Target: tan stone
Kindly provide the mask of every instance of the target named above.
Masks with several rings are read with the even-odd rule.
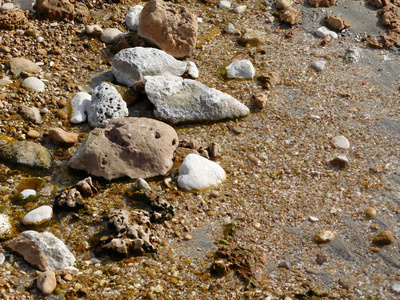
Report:
[[[253,102],[256,107],[260,109],[262,109],[267,105],[268,101],[268,95],[264,93],[265,94],[261,94],[254,97]]]
[[[292,7],[288,7],[286,8],[285,8],[280,16],[280,21],[291,25],[295,25],[299,23],[300,19],[301,13],[300,11]]]
[[[328,14],[326,17],[324,22],[329,29],[337,31],[340,31],[349,27],[350,27],[350,24],[342,19],[340,17]]]
[[[74,9],[74,5],[68,0],[38,0],[36,3],[36,7],[38,14],[45,18],[52,20],[59,20],[61,21],[65,19],[73,20],[75,16]]]
[[[372,207],[368,207],[364,209],[365,216],[367,219],[371,219],[375,218],[376,214],[376,209]]]
[[[314,237],[314,241],[317,243],[327,243],[333,240],[333,239],[336,235],[336,231],[324,230],[320,230]]]
[[[46,271],[42,273],[37,277],[37,287],[44,293],[42,294],[48,295],[52,293],[55,290],[56,286],[56,279],[54,271]]]
[[[27,18],[22,10],[18,9],[12,9],[14,10],[9,10],[1,12],[0,15],[0,29],[12,30],[19,29],[25,29],[29,27],[29,23]]]
[[[22,57],[18,57],[20,58],[15,58],[11,59],[10,63],[10,67],[11,71],[14,75],[15,76],[19,76],[23,71],[31,73],[37,73],[41,72],[42,69],[35,63],[29,60]]]
[[[308,0],[309,4],[315,7],[329,7],[334,5],[339,1],[337,0]]]
[[[50,138],[54,143],[63,147],[70,147],[74,145],[77,141],[79,136],[75,133],[69,132],[67,132],[60,128],[52,128],[54,129],[50,129],[48,133]]]
[[[394,237],[392,232],[387,230],[385,230],[381,232],[371,241],[375,244],[380,245],[388,245],[393,243],[394,241]]]
[[[194,48],[196,44],[198,27],[197,16],[191,13],[188,9],[183,6],[159,0],[153,0],[144,6],[144,7],[140,15],[140,21],[137,34],[148,42],[154,44],[173,56],[177,58],[181,58],[187,56]]]
[[[41,134],[37,131],[32,129],[30,130],[29,130],[27,134],[28,136],[29,137],[34,138],[38,138],[40,135]]]
[[[241,35],[241,36],[238,41],[240,45],[247,47],[246,46],[252,47],[257,46],[259,46],[265,44],[266,40],[266,32],[256,30],[248,29]]]

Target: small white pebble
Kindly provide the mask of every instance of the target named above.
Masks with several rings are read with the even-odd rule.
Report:
[[[234,12],[238,13],[242,13],[246,10],[247,6],[245,5],[240,5],[242,6],[237,6],[234,10]]]
[[[221,8],[230,8],[231,6],[231,2],[229,1],[224,0],[220,2],[218,7]]]
[[[312,216],[311,217],[310,215],[309,220],[312,222],[316,222],[320,220],[316,217]]]
[[[40,36],[40,37],[37,38],[37,42],[41,43],[42,42],[44,41],[44,38]]]

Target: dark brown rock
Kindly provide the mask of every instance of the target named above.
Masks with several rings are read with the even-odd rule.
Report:
[[[375,244],[380,245],[388,245],[393,243],[394,241],[394,237],[392,232],[387,230],[385,230],[381,232],[371,241]]]
[[[68,132],[67,132],[60,128],[52,128],[54,129],[50,129],[48,133],[51,140],[56,144],[67,148],[72,146],[76,143],[78,139],[78,135],[76,133]]]
[[[146,118],[124,118],[111,121],[105,128],[97,128],[91,131],[88,137],[79,147],[67,165],[73,169],[84,170],[93,175],[101,177],[110,180],[127,176],[131,178],[147,178],[166,174],[171,168],[173,164],[173,155],[175,150],[178,145],[178,137],[174,129],[170,126],[162,122]]]
[[[339,1],[337,0],[308,0],[309,4],[315,7],[329,7],[334,5]]]
[[[171,55],[177,58],[181,58],[187,56],[194,48],[196,44],[198,27],[197,16],[191,13],[188,9],[183,6],[174,4],[170,2],[165,2],[161,0],[152,0],[144,7],[140,15],[140,21],[138,29],[138,34],[149,43],[154,44]]]
[[[22,10],[18,9],[14,9],[12,10],[7,10],[0,13],[0,29],[10,30],[21,29],[26,29],[29,27],[29,23],[27,18],[25,14]]]
[[[61,21],[66,19],[69,20],[73,20],[75,16],[74,5],[68,0],[38,0],[36,4],[36,8],[39,15],[45,18],[52,20],[57,20]]]

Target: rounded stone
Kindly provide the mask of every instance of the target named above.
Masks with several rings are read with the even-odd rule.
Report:
[[[335,231],[325,230],[320,230],[320,231],[316,233],[314,237],[314,241],[317,243],[327,243],[333,240],[333,239],[336,235],[336,233]]]
[[[394,241],[394,237],[392,232],[387,230],[385,230],[381,232],[371,241],[375,244],[380,245],[388,245],[393,243]]]
[[[346,150],[350,148],[350,144],[347,138],[341,135],[342,136],[337,136],[332,139],[332,144],[337,148],[343,149]]]
[[[366,207],[368,208],[365,208],[364,212],[365,216],[367,219],[371,219],[375,218],[375,217],[377,213],[375,208],[371,207]]]
[[[57,284],[56,279],[55,272],[53,271],[46,271],[42,273],[37,277],[37,287],[44,293],[42,294],[48,295],[52,293],[55,289]]]
[[[21,87],[37,92],[43,92],[45,89],[45,84],[39,79],[35,77],[28,77],[22,82]]]
[[[39,225],[51,219],[53,212],[52,207],[47,205],[45,205],[37,208],[29,212],[22,218],[21,222],[25,225]]]

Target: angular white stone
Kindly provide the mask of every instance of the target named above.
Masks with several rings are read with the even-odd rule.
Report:
[[[195,79],[199,77],[199,72],[195,63],[191,61],[187,61],[186,63],[187,71],[188,75],[193,78],[195,78]]]
[[[0,214],[0,239],[3,239],[11,235],[12,231],[12,225],[9,216],[5,214]]]
[[[37,208],[29,212],[22,218],[21,222],[25,225],[37,225],[43,223],[48,220],[50,220],[53,214],[53,211],[51,206],[45,205]]]
[[[163,75],[167,76],[172,75],[180,76],[184,74],[187,69],[187,62],[183,62],[176,59],[164,51],[154,48],[134,47],[136,48],[131,48],[123,49],[114,56],[112,63],[112,71],[117,81],[131,88],[135,82],[142,80],[146,76]]]
[[[327,27],[323,26],[319,28],[315,31],[315,32],[317,36],[324,38],[328,36],[331,36],[332,38],[337,39],[338,37],[337,33],[328,29]]]
[[[241,6],[237,6],[234,10],[234,12],[238,13],[242,13],[246,10],[247,6],[245,5],[239,5]]]
[[[116,28],[108,28],[104,30],[100,38],[102,42],[106,43],[106,44],[114,42],[117,37],[124,34],[118,29]]]
[[[36,196],[37,194],[35,190],[31,189],[26,189],[20,192],[23,197],[23,199],[25,199],[29,197],[30,196]]]
[[[13,81],[8,77],[4,77],[6,78],[0,79],[0,86],[4,86],[12,83]]]
[[[322,60],[314,62],[311,65],[312,68],[319,72],[320,72],[325,68],[326,62],[327,61],[323,61]]]
[[[201,156],[196,154],[187,155],[179,169],[178,184],[180,187],[186,190],[201,190],[221,183],[226,178],[226,174],[224,170],[221,166],[216,163]]]
[[[235,62],[231,63],[227,68],[226,66],[227,73],[227,77],[230,78],[234,78],[249,79],[253,78],[255,74],[255,70],[251,62],[250,61],[245,59],[246,60],[242,60]]]
[[[183,80],[181,77],[173,76],[147,76],[144,78],[145,86],[145,91],[149,99],[155,106],[154,114],[156,118],[173,123],[177,123],[199,121],[214,121],[229,118],[233,118],[245,116],[249,113],[249,109],[243,104],[231,96],[213,88],[209,88],[197,81],[188,79]]]
[[[79,124],[85,122],[87,117],[85,112],[87,111],[87,107],[91,101],[92,96],[89,94],[85,92],[78,92],[73,98],[71,101],[72,113],[70,122],[74,124]]]
[[[217,7],[222,8],[230,8],[231,6],[231,2],[226,0],[222,0],[224,1],[220,1],[219,6]]]
[[[128,28],[133,31],[137,31],[137,29],[139,25],[140,18],[140,14],[144,6],[138,5],[131,7],[127,13],[126,17],[125,18],[125,22]]]
[[[235,28],[233,24],[229,23],[224,29],[225,32],[231,34],[239,34],[239,31]]]
[[[343,136],[337,136],[333,138],[332,141],[333,144],[336,145],[337,148],[344,149],[346,150],[350,148],[350,144],[347,138]]]
[[[39,79],[35,77],[28,77],[22,82],[21,87],[26,88],[26,89],[38,92],[43,92],[45,89],[45,84]]]
[[[92,101],[88,104],[87,108],[88,120],[90,125],[94,127],[103,127],[107,125],[111,120],[116,119],[123,118],[129,115],[126,103],[122,98],[118,91],[111,85],[105,82],[104,82],[93,90]]]

